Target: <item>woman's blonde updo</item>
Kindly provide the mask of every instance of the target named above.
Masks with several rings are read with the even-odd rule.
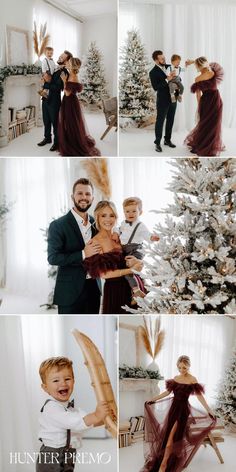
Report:
[[[178,358],[177,362],[177,366],[181,363],[182,363],[186,365],[187,365],[189,368],[191,364],[190,359],[187,355],[182,355]]]
[[[78,73],[82,63],[81,64],[81,60],[78,58],[76,58],[72,57],[69,61],[71,66],[72,72],[76,74]]]
[[[95,208],[94,212],[94,216],[96,224],[97,229],[100,230],[99,220],[99,216],[102,210],[107,207],[111,209],[117,221],[118,217],[118,216],[116,208],[114,203],[110,201],[106,200],[101,200],[103,201],[98,202]]]
[[[207,68],[209,68],[209,63],[206,57],[205,56],[201,56],[195,59],[195,64],[198,69]]]

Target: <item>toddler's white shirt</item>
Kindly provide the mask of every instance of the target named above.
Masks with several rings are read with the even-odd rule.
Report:
[[[87,414],[86,412],[79,408],[78,409],[72,408],[67,408],[68,402],[60,402],[49,396],[50,401],[44,406],[43,412],[40,413],[39,421],[40,427],[38,437],[42,441],[45,446],[56,448],[64,447],[66,445],[67,435],[67,429],[71,429],[71,442],[73,446],[73,433],[75,433],[76,447],[78,443],[81,438],[81,436],[77,434],[92,427],[86,425],[83,419]]]
[[[45,57],[42,61],[42,72],[43,74],[50,70],[51,75],[58,69],[58,65],[55,63],[53,59],[49,59]]]
[[[119,232],[121,244],[127,244],[132,233],[135,227],[139,222],[139,220],[137,220],[131,225],[125,221],[122,222],[119,228]],[[143,222],[141,222],[136,231],[134,237],[131,242],[131,243],[135,243],[139,244],[143,243],[144,240],[149,241],[151,237],[151,233],[148,229]]]

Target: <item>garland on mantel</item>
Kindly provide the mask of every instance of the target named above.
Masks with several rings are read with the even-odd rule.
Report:
[[[26,76],[30,74],[40,74],[41,72],[41,67],[37,66],[33,64],[31,65],[27,65],[23,63],[22,65],[11,65],[0,68],[0,114],[1,112],[1,108],[3,101],[4,93],[4,89],[3,84],[6,78],[13,75],[22,75]]]
[[[137,367],[132,367],[125,364],[121,367],[119,367],[119,379],[129,378],[142,379],[151,379],[162,380],[163,378],[160,373],[159,368],[155,371],[147,369],[142,368],[141,366]]]

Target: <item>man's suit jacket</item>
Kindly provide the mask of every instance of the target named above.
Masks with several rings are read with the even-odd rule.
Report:
[[[48,234],[48,261],[50,265],[58,266],[58,271],[54,294],[54,303],[57,305],[71,305],[76,301],[82,292],[86,281],[86,272],[83,265],[82,251],[84,250],[85,245],[79,226],[70,210],[68,213],[50,224]],[[90,215],[89,220],[92,226],[92,238],[97,232],[94,220]]]
[[[62,92],[64,88],[64,84],[61,78],[61,75],[63,71],[68,77],[68,72],[65,68],[57,70],[53,74],[51,80],[51,82],[45,82],[44,85],[44,89],[48,89],[49,91],[49,95],[47,99],[43,98],[42,101],[51,107],[56,107],[60,106],[61,102],[61,92]]]
[[[166,80],[166,75],[161,69],[161,68],[156,65],[155,65],[151,71],[149,73],[150,80],[153,88],[157,93],[157,106],[166,106],[170,104],[171,104],[171,97],[170,93],[169,86]],[[170,67],[166,63],[165,68]]]

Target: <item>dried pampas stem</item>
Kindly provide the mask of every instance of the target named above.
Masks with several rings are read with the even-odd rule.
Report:
[[[143,342],[145,348],[147,352],[154,360],[160,351],[162,349],[165,337],[165,332],[160,329],[161,324],[160,317],[155,318],[155,326],[153,331],[153,320],[151,316],[143,316],[144,327],[140,327],[140,336]]]
[[[95,158],[91,159],[83,159],[82,164],[87,173],[88,177],[97,189],[101,191],[103,198],[109,200],[111,196],[111,187],[108,168],[107,159],[105,158]]]
[[[163,330],[158,332],[156,340],[154,352],[154,356],[153,358],[154,360],[162,348],[164,343],[165,336],[165,332]]]
[[[44,53],[45,47],[47,47],[49,43],[50,35],[48,34],[43,38],[39,51],[39,57]]]
[[[35,23],[34,21],[33,38],[33,40],[34,50],[38,57],[39,57],[44,53],[45,47],[47,47],[49,43],[50,35],[48,34],[46,34],[47,24],[46,22],[43,26],[41,23],[40,27],[40,31],[38,36],[36,21]]]
[[[153,358],[153,354],[152,349],[149,338],[146,331],[144,327],[140,325],[139,327],[138,325],[138,333],[140,338],[143,342],[145,348],[148,354]]]

